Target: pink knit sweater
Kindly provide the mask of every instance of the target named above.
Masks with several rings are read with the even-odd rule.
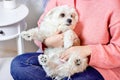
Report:
[[[52,8],[56,6],[63,5],[67,5],[71,6],[76,7],[77,10],[79,14],[79,22],[75,30],[81,40],[82,45],[89,45],[92,51],[89,64],[91,66],[98,70],[103,76],[105,79],[106,80],[120,80],[120,42],[120,0],[50,0],[44,13],[38,22],[38,26],[46,13]],[[36,43],[40,48],[41,46],[40,42],[36,41]]]

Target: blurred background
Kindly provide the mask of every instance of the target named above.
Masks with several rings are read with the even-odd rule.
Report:
[[[25,20],[26,20],[27,24],[27,29],[34,28],[32,27],[37,27],[37,22],[39,18],[43,12],[48,0],[16,0],[17,4],[24,4],[28,7],[29,11],[29,13]],[[12,40],[0,41],[0,56],[4,57],[5,56],[11,56],[9,55],[14,56],[15,55],[17,50],[17,46],[16,39],[10,39]],[[24,52],[34,52],[38,50],[38,48],[34,43],[33,41],[25,41],[24,39]],[[3,1],[1,0],[0,0],[1,3]],[[3,54],[4,52],[4,56]]]
[[[17,46],[16,39],[10,39],[12,40],[0,41],[0,80],[13,80],[10,74],[10,65],[11,61],[14,57],[18,55],[17,52]],[[46,5],[48,1],[49,0],[16,0],[17,4],[24,4],[28,7],[29,11],[29,13],[25,20],[26,20],[27,24],[27,29],[28,29],[32,28],[37,27],[37,22],[39,18],[44,11]],[[35,45],[33,41],[25,41],[24,39],[24,52],[34,52],[38,50],[39,48]],[[0,0],[0,4],[2,4],[2,1],[4,0]]]

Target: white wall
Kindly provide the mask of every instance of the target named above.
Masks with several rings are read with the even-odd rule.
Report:
[[[21,4],[25,4],[29,9],[29,14],[26,19],[28,25],[28,29],[32,28],[37,26],[37,22],[44,9],[43,6],[44,5],[43,2],[44,1],[44,2],[48,0],[15,0],[17,1],[17,3]],[[16,44],[17,45],[15,42],[17,41],[15,39],[11,39],[13,40],[5,41],[0,42],[0,50],[2,48],[3,49],[7,49],[14,50],[18,49],[17,48]],[[25,46],[25,52],[33,52],[37,50],[39,48],[33,43],[35,42],[26,41],[24,42]]]

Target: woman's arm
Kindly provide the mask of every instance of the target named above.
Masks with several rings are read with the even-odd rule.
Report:
[[[111,68],[120,67],[120,61],[119,63],[120,57],[120,21],[117,22],[113,25],[110,26],[110,30],[111,38],[110,43],[107,45],[98,44],[94,45],[89,45],[89,47],[90,47],[92,51],[91,55],[90,62],[89,64],[93,66],[95,66],[103,68]]]
[[[103,68],[108,68],[106,69],[120,67],[120,60],[119,62],[120,58],[120,2],[116,2],[115,6],[113,6],[113,9],[111,15],[109,19],[108,29],[110,34],[110,40],[108,44],[102,45],[103,44],[89,45],[89,47],[90,47],[92,51],[90,60],[89,65],[95,66]]]

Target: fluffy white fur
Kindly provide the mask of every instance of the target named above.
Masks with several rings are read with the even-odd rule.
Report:
[[[54,8],[47,13],[40,25],[40,28],[34,28],[27,31],[23,31],[21,34],[24,39],[28,40],[32,40],[32,39],[41,41],[42,42],[48,37],[53,35],[56,34],[63,33],[64,35],[63,42],[64,40],[64,45],[60,47],[55,48],[51,48],[49,47],[45,49],[44,54],[39,55],[38,58],[39,63],[40,63],[46,72],[47,74],[47,76],[54,77],[55,80],[60,80],[65,77],[69,77],[75,73],[81,72],[85,70],[87,66],[87,58],[83,58],[80,56],[76,55],[76,52],[75,52],[71,55],[70,56],[69,60],[65,62],[61,61],[59,57],[65,50],[73,45],[75,39],[79,39],[73,30],[78,21],[78,15],[75,9],[71,7],[65,5],[63,6],[59,6]]]

